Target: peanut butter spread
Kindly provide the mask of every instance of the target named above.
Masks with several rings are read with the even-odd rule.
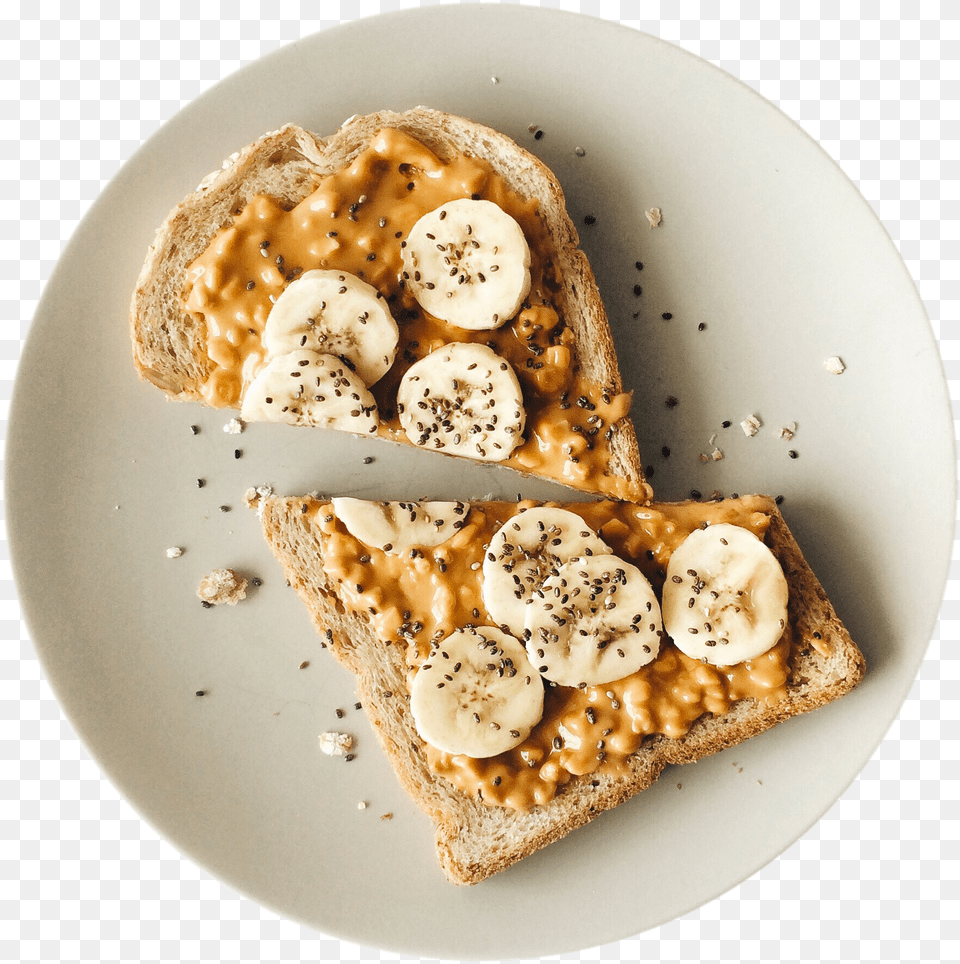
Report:
[[[424,756],[432,771],[485,802],[524,811],[548,801],[573,775],[623,771],[644,740],[659,735],[681,738],[703,714],[723,714],[739,699],[752,698],[768,705],[785,698],[794,638],[789,623],[780,641],[764,655],[734,666],[718,667],[688,658],[666,638],[657,659],[633,674],[609,684],[575,688],[546,683],[543,717],[526,740],[514,749],[486,760],[445,753],[425,744]],[[431,640],[444,638],[459,626],[492,624],[481,597],[481,565],[487,545],[501,524],[529,503],[485,503],[482,507],[462,505],[462,524],[449,540],[434,549],[412,549],[400,555],[366,547],[353,537],[336,517],[331,504],[312,502],[308,509],[321,534],[325,572],[339,585],[339,594],[348,610],[362,615],[385,646],[402,646],[411,679],[429,652]],[[714,502],[649,505],[601,502],[571,506],[618,555],[642,570],[660,598],[670,555],[689,533],[705,524],[734,523],[763,539],[771,521],[760,496]]]
[[[203,390],[204,401],[215,407],[237,407],[246,386],[266,360],[261,338],[272,304],[290,282],[312,268],[334,268],[351,272],[376,288],[386,298],[401,333],[394,367],[370,389],[378,405],[381,436],[407,443],[397,412],[397,387],[411,364],[450,341],[483,342],[512,364],[520,380],[527,414],[525,441],[502,463],[586,489],[644,502],[653,496],[647,485],[631,492],[621,478],[608,475],[610,444],[631,404],[619,385],[597,385],[584,377],[574,350],[574,336],[558,311],[558,277],[550,253],[554,247],[535,200],[525,200],[509,188],[486,160],[461,154],[443,161],[422,144],[398,130],[385,129],[346,168],[320,178],[314,191],[291,209],[266,195],[251,198],[189,267],[183,297],[185,310],[205,320],[211,371]],[[530,293],[515,318],[496,330],[471,331],[455,328],[428,315],[404,287],[400,245],[420,216],[455,198],[485,199],[496,203],[520,224],[531,250]]]

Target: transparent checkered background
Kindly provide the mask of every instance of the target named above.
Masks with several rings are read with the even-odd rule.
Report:
[[[0,10],[0,428],[5,429],[15,367],[35,307],[56,260],[86,209],[131,153],[168,118],[216,81],[281,44],[345,21],[429,2],[207,0],[4,1]],[[11,580],[6,540],[0,550],[0,761],[0,957],[25,961],[355,961],[412,959],[334,939],[279,918],[209,877],[146,827],[101,775],[60,713],[36,660]],[[796,120],[836,158],[882,219],[918,284],[941,349],[955,406],[960,398],[960,191],[960,26],[958,1],[893,3],[623,0],[539,3],[617,20],[689,49],[743,79]],[[682,919],[624,941],[554,959],[694,961],[944,961],[960,959],[960,883],[957,640],[960,635],[960,553],[958,549],[930,649],[904,708],[860,778],[809,833],[753,878]]]

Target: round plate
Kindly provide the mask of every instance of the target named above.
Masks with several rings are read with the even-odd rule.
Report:
[[[913,681],[938,613],[952,542],[955,498],[952,423],[938,353],[918,295],[887,234],[855,189],[817,145],[771,105],[718,69],[666,43],[608,22],[534,8],[469,5],[429,8],[354,22],[295,43],[231,76],[165,125],[116,176],[79,227],[47,288],[23,354],[10,419],[6,474],[10,542],[23,608],[44,667],[71,722],[107,775],[151,824],[208,871],[278,913],[354,942],[420,956],[475,958],[541,957],[625,938],[688,912],[756,872],[804,833],[849,785],[885,734]],[[421,103],[494,125],[543,157],[561,179],[606,300],[647,466],[660,499],[752,491],[784,496],[784,515],[869,664],[865,683],[841,701],[679,772],[571,836],[472,889],[449,885],[435,863],[430,824],[403,795],[354,702],[352,679],[325,652],[240,500],[248,485],[392,498],[555,494],[509,473],[372,442],[262,424],[225,435],[228,413],[172,404],[134,375],[127,332],[127,306],[147,244],[170,208],[231,152],[287,120],[329,134],[350,114]],[[241,606],[203,610],[193,593],[200,576],[216,566],[234,566],[264,581]],[[321,756],[316,736],[326,729],[345,729],[358,739],[355,761]],[[763,422],[753,438],[738,426],[750,414]],[[823,367],[836,354],[847,366],[839,377]],[[655,206],[664,220],[652,229],[644,213]],[[787,443],[777,433],[794,422],[797,434]]]

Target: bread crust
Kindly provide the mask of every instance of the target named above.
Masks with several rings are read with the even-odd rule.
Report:
[[[202,388],[213,368],[206,351],[207,331],[203,317],[182,310],[187,267],[206,249],[213,238],[256,195],[267,194],[292,207],[314,191],[322,177],[343,168],[367,147],[370,139],[381,128],[395,128],[419,140],[445,161],[460,153],[485,158],[513,191],[525,199],[536,199],[554,250],[560,287],[557,307],[571,333],[582,374],[591,381],[621,393],[623,384],[610,327],[591,266],[579,246],[579,235],[569,216],[560,184],[546,165],[507,136],[491,128],[442,111],[421,107],[401,112],[383,111],[349,118],[336,133],[325,139],[291,123],[266,135],[232,156],[175,207],[156,233],[138,278],[130,308],[130,329],[135,367],[140,377],[179,401],[203,401]],[[643,485],[643,473],[634,425],[626,417],[611,442],[610,473],[636,485]]]
[[[323,571],[323,536],[304,508],[316,505],[311,499],[267,497],[258,502],[264,533],[288,580],[307,607],[315,627],[328,641],[334,657],[357,675],[357,690],[377,736],[406,791],[435,824],[437,855],[446,876],[456,884],[475,884],[555,841],[653,784],[667,765],[694,762],[758,734],[787,719],[829,703],[855,688],[865,673],[864,657],[839,619],[772,498],[751,497],[751,506],[769,515],[768,543],[783,567],[790,590],[788,617],[799,646],[791,664],[786,699],[767,705],[750,698],[737,701],[723,716],[703,715],[683,737],[649,736],[630,760],[625,774],[595,773],[572,778],[549,803],[525,813],[484,804],[452,786],[428,769],[404,694],[407,688],[404,660],[399,647],[384,647],[363,619],[345,612],[338,599],[338,588]]]

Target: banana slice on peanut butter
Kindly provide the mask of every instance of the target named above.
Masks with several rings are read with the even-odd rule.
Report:
[[[668,564],[663,594],[663,614],[665,628],[679,649],[689,656],[720,666],[732,665],[763,655],[780,640],[786,626],[789,589],[782,568],[770,548],[749,530],[728,523],[718,523],[692,532],[674,552]]]
[[[525,420],[522,391],[516,374],[511,365],[487,346],[473,343],[454,342],[437,349],[411,366],[402,378],[397,395],[399,421],[406,435],[414,445],[484,461],[501,462],[521,443]]]
[[[435,645],[425,662],[419,667],[411,685],[410,707],[418,733],[427,743],[444,752],[478,758],[488,758],[511,749],[523,741],[542,716],[544,692],[542,680],[532,666],[520,641],[494,627],[459,628]]]
[[[371,387],[388,371],[395,358],[399,336],[398,328],[385,301],[377,290],[353,274],[337,270],[314,269],[306,272],[288,285],[275,302],[265,324],[262,340],[269,359],[303,348],[345,358],[365,386]]]
[[[525,613],[525,644],[532,663],[545,678],[565,686],[594,685],[608,683],[631,674],[656,658],[659,652],[662,627],[660,607],[650,583],[639,569],[612,554],[602,554],[573,559],[559,567],[532,596]]]
[[[610,549],[590,526],[578,515],[568,510],[549,506],[537,506],[523,510],[508,520],[497,530],[486,549],[482,570],[482,598],[487,611],[497,624],[505,626],[516,636],[522,636],[528,602],[547,577],[555,573],[562,564],[575,557],[609,553]]]
[[[380,425],[376,401],[361,381],[338,356],[300,349],[273,358],[262,367],[245,391],[240,413],[246,421],[266,421],[313,427],[331,428],[364,435],[375,433]]]
[[[437,318],[464,329],[493,329],[501,326],[516,314],[530,290],[530,251],[520,225],[497,205],[491,201],[463,198],[449,202],[422,216],[414,225],[401,247],[404,284],[424,309]]]
[[[443,544],[463,526],[470,511],[469,504],[462,502],[438,501],[422,501],[414,502],[386,501],[376,502],[347,497],[334,497],[332,501],[334,513],[352,535],[366,546],[396,554],[412,548],[432,548]]]

